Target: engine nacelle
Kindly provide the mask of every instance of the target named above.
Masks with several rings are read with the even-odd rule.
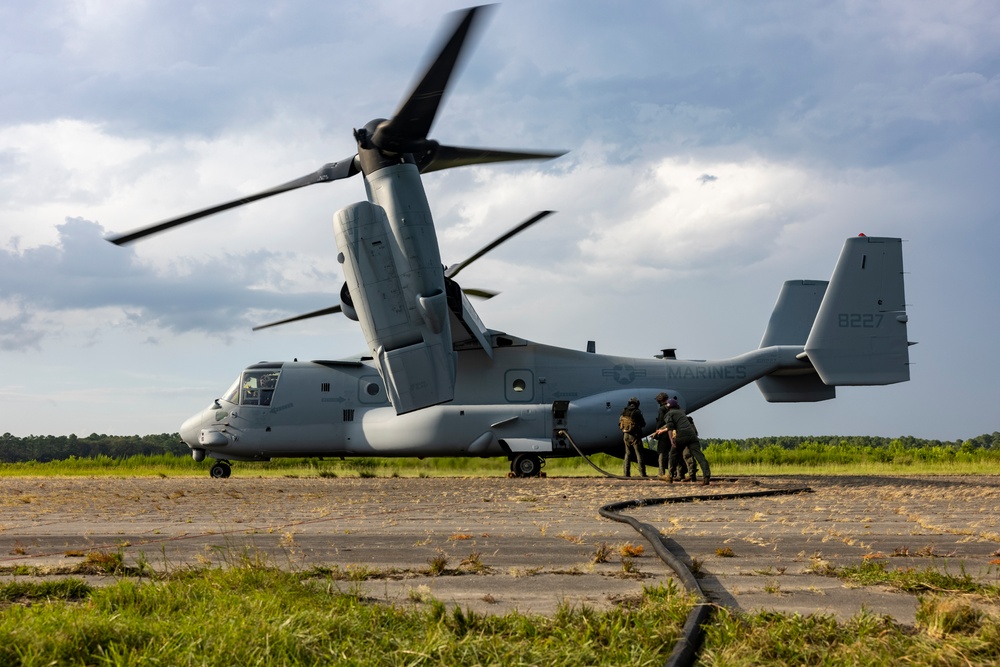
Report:
[[[369,348],[387,388],[388,397],[399,414],[448,401],[454,399],[455,361],[443,273],[429,212],[423,222],[419,212],[410,212],[408,217],[400,217],[399,229],[394,229],[382,205],[360,202],[339,210],[335,217],[336,237],[346,282],[347,299],[342,295],[342,305],[350,306],[365,335]],[[413,165],[401,165],[415,171]]]

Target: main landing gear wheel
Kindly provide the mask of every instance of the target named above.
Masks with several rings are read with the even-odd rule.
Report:
[[[539,477],[541,472],[542,462],[540,458],[533,454],[520,454],[511,461],[511,470],[515,477]]]
[[[213,478],[228,478],[231,474],[231,466],[228,461],[223,460],[219,460],[210,467],[210,476]]]

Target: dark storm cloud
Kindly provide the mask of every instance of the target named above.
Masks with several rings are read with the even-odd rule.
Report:
[[[0,250],[0,284],[4,285],[4,299],[15,304],[19,312],[13,317],[0,320],[0,348],[19,349],[38,346],[38,328],[31,316],[47,313],[115,307],[122,309],[131,323],[179,332],[223,333],[248,329],[259,322],[251,318],[250,311],[306,312],[336,303],[337,279],[330,275],[330,292],[290,294],[277,291],[270,285],[281,283],[280,266],[291,258],[265,250],[174,264],[169,272],[160,272],[140,261],[132,248],[115,246],[104,240],[104,229],[97,223],[73,217],[58,227],[58,242],[20,251],[16,248]]]

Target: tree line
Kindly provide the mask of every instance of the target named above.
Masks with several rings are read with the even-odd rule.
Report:
[[[0,463],[17,463],[31,461],[45,462],[77,458],[95,458],[99,456],[122,458],[138,455],[159,455],[163,454],[190,455],[190,449],[182,442],[178,433],[168,433],[141,436],[137,435],[124,436],[97,434],[81,437],[74,434],[67,436],[35,436],[17,437],[5,432],[0,438]]]
[[[122,436],[95,434],[80,438],[74,434],[67,436],[35,436],[17,437],[5,432],[0,438],[0,463],[45,462],[77,458],[95,458],[99,456],[122,458],[139,455],[156,455],[167,454],[188,456],[191,450],[182,442],[178,433]],[[1000,431],[963,440],[947,441],[923,439],[907,436],[893,438],[870,436],[780,436],[739,439],[723,439],[705,438],[702,443],[718,452],[726,451],[825,450],[839,449],[872,452],[879,458],[891,458],[907,451],[930,450],[938,452],[951,450],[957,453],[973,453],[979,450],[1000,451]]]
[[[894,438],[873,436],[773,436],[757,438],[735,439],[702,438],[702,443],[743,450],[751,449],[778,448],[788,450],[820,446],[827,447],[840,446],[863,449],[880,450],[902,450],[936,448],[952,449],[968,452],[979,450],[1000,450],[1000,432],[995,431],[991,434],[985,434],[964,440],[945,441],[904,436]]]

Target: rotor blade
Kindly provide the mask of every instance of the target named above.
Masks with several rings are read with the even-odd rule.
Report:
[[[413,152],[406,148],[411,142],[425,140],[428,135],[452,75],[461,56],[463,46],[477,19],[487,7],[479,6],[458,13],[455,27],[439,53],[427,69],[418,83],[401,104],[391,119],[381,124],[372,136],[372,143],[380,149],[395,152]]]
[[[321,316],[338,313],[342,310],[341,304],[323,309],[262,325],[253,327],[252,331],[256,331],[280,325]]]
[[[476,288],[462,288],[462,291],[467,295],[487,300],[496,296],[500,293],[498,292]]]
[[[452,278],[456,275],[464,268],[488,252],[527,228],[553,213],[553,211],[546,210],[538,213],[523,222],[481,249],[463,262],[451,266],[446,269],[444,275],[448,278]]]
[[[357,156],[332,163],[329,163],[312,173],[278,186],[251,195],[196,211],[123,234],[108,236],[107,240],[120,246],[150,235],[158,233],[186,223],[246,204],[309,185],[343,179],[358,173]]]
[[[446,146],[442,145],[428,155],[418,157],[418,167],[421,173],[427,173],[440,170],[469,165],[510,161],[556,158],[566,154],[566,151],[516,151]]]

